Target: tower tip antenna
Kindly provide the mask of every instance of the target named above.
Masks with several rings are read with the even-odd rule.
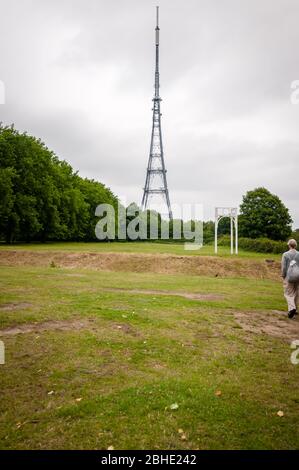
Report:
[[[159,27],[159,6],[156,6],[156,26]]]

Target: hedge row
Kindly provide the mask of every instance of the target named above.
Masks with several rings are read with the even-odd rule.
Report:
[[[280,254],[284,252],[288,249],[286,242],[282,241],[274,241],[270,239],[266,238],[260,238],[254,239],[241,237],[238,241],[239,247],[244,250],[265,253],[269,253]],[[225,246],[230,245],[230,236],[226,235],[220,237],[218,243],[221,246]]]

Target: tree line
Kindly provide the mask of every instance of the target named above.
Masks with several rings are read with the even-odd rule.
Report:
[[[107,203],[117,207],[118,199],[105,185],[96,181],[80,177],[66,161],[59,160],[57,156],[40,140],[25,133],[20,133],[12,127],[0,125],[0,238],[8,243],[16,241],[79,240],[95,240],[94,228],[96,224],[95,209],[98,204]]]
[[[18,132],[13,126],[4,126],[0,123],[0,240],[10,243],[17,241],[89,241],[96,240],[95,229],[98,219],[95,215],[95,208],[101,204],[112,204],[117,214],[119,201],[116,195],[103,184],[94,180],[80,177],[67,162],[58,158],[41,140],[27,134]],[[288,210],[280,199],[265,188],[257,188],[246,193],[240,206],[239,227],[239,236],[250,239],[260,238],[283,241],[291,235],[291,218]],[[203,225],[203,236],[205,244],[214,240],[214,221],[205,221]],[[219,235],[227,235],[230,230],[230,220],[226,218],[219,223]],[[133,202],[127,209],[126,225],[132,221],[132,204],[138,213],[139,207]],[[179,220],[170,222],[170,238],[173,237],[175,223],[185,224]],[[158,213],[158,240],[160,237],[163,221]],[[144,216],[150,219],[150,210]],[[196,221],[191,221],[193,228]]]

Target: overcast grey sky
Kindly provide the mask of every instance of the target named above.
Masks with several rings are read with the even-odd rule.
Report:
[[[205,218],[213,217],[214,206],[238,205],[246,191],[262,185],[278,195],[290,209],[295,226],[299,228],[298,187],[299,123],[299,106],[291,103],[291,82],[299,78],[298,46],[299,42],[299,0],[159,0],[35,0],[0,0],[0,77],[6,88],[6,103],[0,106],[0,120],[39,137],[62,158],[67,160],[82,175],[102,181],[117,194],[140,204],[149,150],[154,73],[154,45],[155,5],[160,4],[160,38],[162,115],[162,130],[170,196],[174,203],[203,203]]]

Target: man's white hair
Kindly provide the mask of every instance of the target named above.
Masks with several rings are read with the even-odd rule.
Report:
[[[297,241],[294,239],[290,239],[288,242],[288,246],[291,248],[295,249],[297,246]]]

